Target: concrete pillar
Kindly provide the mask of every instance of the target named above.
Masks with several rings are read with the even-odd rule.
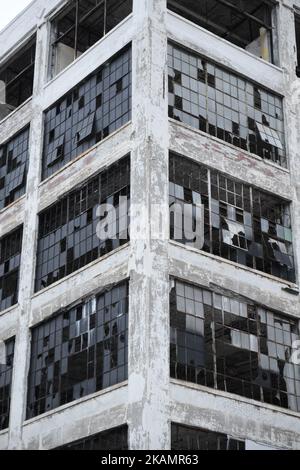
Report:
[[[43,92],[43,86],[46,76],[46,60],[48,48],[47,37],[47,26],[45,22],[37,31],[37,44],[33,99],[33,112],[30,124],[30,139],[29,143],[30,153],[30,161],[28,173],[23,232],[22,258],[21,260],[19,294],[19,315],[17,331],[15,342],[15,364],[12,387],[11,400],[14,404],[11,408],[10,417],[9,440],[9,449],[22,449],[22,424],[26,418],[27,381],[29,366],[31,333],[29,328],[31,315],[31,297],[34,291],[36,248],[38,229],[38,187],[40,180],[40,175],[43,135],[43,111],[38,99]]]
[[[131,166],[131,256],[129,268],[130,283],[129,334],[129,403],[128,407],[129,445],[131,449],[170,449],[169,396],[169,301],[168,260],[168,165],[167,66],[167,39],[165,23],[166,7],[166,0],[134,0],[133,7],[136,36],[133,42],[133,124]]]

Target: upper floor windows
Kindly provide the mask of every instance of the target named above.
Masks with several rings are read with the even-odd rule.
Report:
[[[0,146],[0,210],[16,200],[25,193],[26,187],[26,182],[29,159],[29,128],[26,128],[7,142],[7,143]]]
[[[238,147],[283,166],[287,166],[286,158],[283,113],[283,102],[281,97],[209,61],[198,55],[176,46],[169,44],[168,52],[169,76],[169,117],[185,123],[228,142]]]
[[[8,428],[9,422],[10,407],[12,378],[13,368],[14,350],[15,342],[14,338],[5,342],[5,363],[0,363],[0,431],[4,429]]]
[[[70,402],[127,380],[128,334],[128,282],[122,283],[102,290],[98,295],[60,313],[39,325],[33,328],[30,367],[28,383],[27,419],[31,418]]]
[[[0,239],[0,311],[9,308],[18,302],[19,273],[21,260],[22,236],[23,230],[21,226],[13,232]]]
[[[299,321],[271,311],[254,303],[230,294],[225,295],[176,280],[170,294],[170,321],[171,325],[170,356],[171,377],[190,382],[196,383],[295,411],[300,411],[300,365],[292,359],[300,338],[299,329]]]
[[[181,206],[186,203],[194,207],[198,204],[204,205],[204,244],[198,248],[213,254],[289,281],[295,283],[295,272],[292,239],[290,204],[279,197],[263,191],[249,185],[225,176],[215,170],[211,170],[204,166],[182,157],[172,154],[170,158],[170,205]],[[178,227],[178,218],[175,213],[171,218],[171,238],[183,243],[187,243],[182,226]]]
[[[51,74],[54,76],[66,67],[82,54],[112,29],[132,12],[132,0],[75,0],[70,2],[66,8],[52,21],[51,26],[52,32],[51,55]]]
[[[275,3],[270,0],[174,0],[168,0],[168,8],[173,11],[221,37],[263,59],[270,62],[274,62],[273,51],[273,27],[272,14]]]
[[[127,242],[129,225],[127,221],[130,195],[130,157],[125,157],[83,184],[80,189],[76,189],[66,195],[59,201],[41,213],[39,219],[39,235],[37,253],[36,286],[37,291],[50,285]],[[109,213],[112,214],[112,210],[116,211],[116,220],[104,217],[97,216],[97,210],[100,204],[108,204],[112,206]],[[100,220],[108,221],[108,233],[102,235],[97,230]],[[120,204],[120,197],[125,198],[125,203],[128,199],[128,205]],[[109,236],[109,231],[115,232],[113,236]]]
[[[299,78],[300,76],[300,14],[295,14],[295,31],[296,41],[297,55],[297,59],[296,74]]]
[[[127,47],[116,56],[103,65],[45,112],[45,125],[42,179],[45,179],[69,162],[126,123],[131,119],[131,49]]]
[[[34,70],[35,64],[36,40],[35,37],[18,52],[6,63],[0,67],[0,120],[4,118],[25,101],[32,95],[33,91]]]

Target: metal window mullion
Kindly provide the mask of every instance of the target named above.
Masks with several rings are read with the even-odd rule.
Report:
[[[104,37],[106,35],[107,17],[107,0],[104,0],[104,18],[103,33]]]

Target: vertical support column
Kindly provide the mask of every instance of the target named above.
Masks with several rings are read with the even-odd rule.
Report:
[[[43,112],[38,100],[42,93],[46,70],[47,44],[47,25],[43,24],[37,29],[36,59],[35,68],[33,98],[33,111],[30,126],[29,154],[30,156],[27,183],[23,236],[19,289],[19,306],[20,313],[15,344],[15,352],[11,403],[15,404],[10,409],[9,449],[22,449],[22,426],[26,416],[27,382],[30,354],[30,323],[31,301],[34,287],[36,250],[38,227],[38,187],[40,180],[40,175],[43,135]]]
[[[299,189],[300,173],[299,160],[300,162],[300,128],[299,117],[300,95],[300,80],[296,77],[297,54],[295,31],[295,19],[294,15],[293,2],[289,2],[290,6],[286,3],[281,2],[278,7],[278,30],[280,58],[280,64],[284,71],[285,85],[284,108],[285,115],[284,116],[286,141],[288,161],[288,165],[290,172],[291,185],[292,189],[291,196],[292,206],[291,206],[293,237],[293,247],[296,266],[296,273],[298,285],[300,278],[300,193]]]
[[[129,403],[128,407],[129,445],[132,450],[141,450],[170,449],[169,397],[169,286],[168,263],[169,214],[168,191],[168,156],[167,69],[167,39],[165,22],[166,10],[166,0],[133,0],[134,8],[135,38],[133,42],[133,124],[131,166],[131,257],[129,265],[130,284],[129,335]]]

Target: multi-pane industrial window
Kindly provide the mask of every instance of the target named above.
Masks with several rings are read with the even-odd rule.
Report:
[[[32,95],[33,89],[34,70],[35,62],[36,39],[35,37],[17,53],[13,56],[11,60],[0,68],[0,120],[4,118],[25,101]]]
[[[300,15],[296,13],[295,18],[295,31],[296,41],[297,55],[297,59],[296,74],[299,78],[300,76]]]
[[[70,161],[90,148],[126,123],[131,119],[131,49],[128,47],[87,78],[45,112],[45,125],[43,167],[43,179],[47,178]]]
[[[18,299],[19,271],[21,258],[22,236],[22,227],[0,239],[0,311],[8,308],[17,303]]]
[[[287,166],[286,158],[283,116],[283,103],[282,98],[255,84],[211,62],[200,56],[179,47],[169,44],[168,48],[169,92],[169,116],[245,150],[285,167]]]
[[[289,281],[295,283],[295,274],[293,253],[290,208],[290,204],[279,197],[265,192],[241,182],[225,176],[217,171],[209,169],[204,166],[183,157],[171,154],[170,159],[170,206],[189,204],[193,206],[201,203],[204,207],[204,241],[203,250],[213,254]],[[179,224],[171,212],[171,238],[181,243],[186,243],[183,230],[185,224]]]
[[[40,214],[39,223],[39,235],[37,253],[36,291],[48,286],[122,245],[128,241],[128,215],[130,192],[130,160],[129,156],[122,159],[105,170],[92,178],[80,187],[64,197],[58,202]],[[100,203],[105,210],[105,203],[114,207],[116,219],[97,216],[97,211]],[[103,220],[107,220],[109,226],[107,234],[99,231],[99,223]]]
[[[132,12],[132,0],[75,0],[68,5],[52,22],[52,51],[51,74],[54,76],[65,68],[111,30]]]
[[[172,0],[168,0],[167,4],[169,9],[221,37],[243,48],[251,53],[268,61],[273,63],[272,32],[272,11],[274,7],[274,2],[267,0]]]
[[[0,431],[7,428],[9,424],[9,417],[10,407],[11,393],[12,375],[13,369],[14,347],[15,342],[13,338],[10,340],[5,342],[5,363],[2,365],[0,361]]]
[[[29,143],[29,128],[27,128],[14,137],[5,144],[0,146],[0,210],[16,200],[25,193],[26,187],[26,180],[28,167],[29,155],[28,145]]]
[[[192,450],[196,451],[209,450],[245,450],[245,443],[241,441],[232,438],[224,434],[219,433],[183,425],[172,423],[171,428],[171,446],[172,450]]]
[[[108,430],[75,442],[68,444],[55,450],[97,450],[95,451],[104,450],[128,450],[128,428],[126,424],[117,428]]]
[[[173,378],[196,383],[296,411],[300,411],[300,365],[293,360],[296,345],[300,338],[299,331],[299,321],[274,312],[231,294],[218,293],[176,280],[172,286],[170,297],[171,350],[170,369]]]
[[[32,343],[28,390],[28,398],[27,415],[28,419],[85,396],[122,382],[127,379],[128,335],[128,283],[124,282],[101,292],[99,295],[60,313],[32,330]]]

